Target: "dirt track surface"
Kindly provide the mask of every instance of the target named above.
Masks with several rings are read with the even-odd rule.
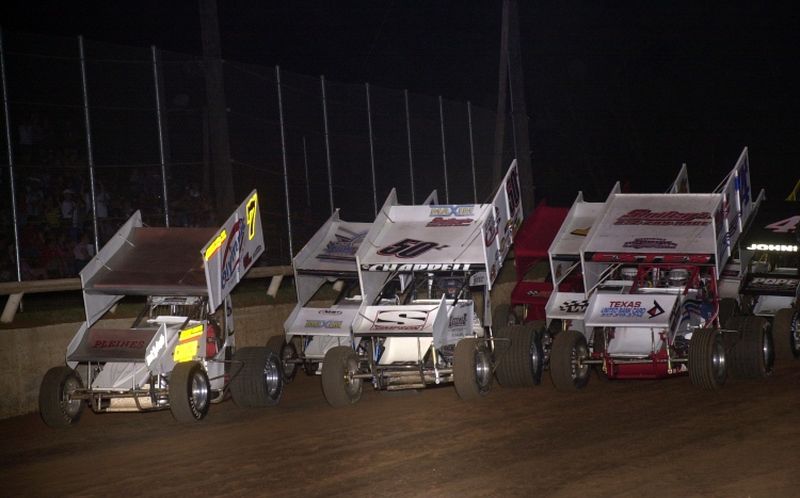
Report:
[[[765,382],[729,382],[720,392],[703,392],[693,387],[687,377],[663,381],[603,382],[594,377],[585,391],[574,394],[557,393],[547,381],[535,389],[506,389],[496,385],[486,399],[473,404],[459,400],[451,386],[415,392],[387,393],[367,389],[359,405],[345,409],[331,409],[322,398],[319,379],[300,376],[289,385],[278,408],[244,411],[229,401],[212,407],[208,419],[191,427],[177,424],[169,412],[96,415],[87,410],[77,427],[52,431],[34,415],[0,421],[0,496],[121,496],[144,495],[190,496],[211,495],[252,496],[533,496],[799,496],[800,484],[800,363],[780,370]]]

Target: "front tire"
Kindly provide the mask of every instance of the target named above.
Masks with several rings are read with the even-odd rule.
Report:
[[[170,375],[169,386],[169,398],[170,408],[174,418],[179,422],[186,423],[196,422],[203,419],[207,415],[210,404],[211,396],[210,383],[206,371],[199,362],[192,361],[176,364]]]
[[[363,381],[352,377],[360,372],[360,363],[358,355],[350,346],[337,346],[328,350],[324,358],[321,375],[323,394],[330,405],[334,407],[341,407],[353,405],[360,400],[363,390]]]
[[[724,385],[727,375],[726,352],[722,337],[715,329],[702,328],[694,331],[691,339],[689,351],[689,371],[692,384],[705,390],[717,390]]]
[[[589,380],[590,366],[580,362],[589,359],[589,350],[585,337],[580,332],[572,330],[558,332],[553,341],[550,362],[551,381],[558,391],[574,391],[584,388]]]
[[[39,397],[39,409],[42,420],[49,426],[55,428],[62,428],[76,424],[79,420],[85,405],[83,400],[71,399],[71,393],[77,389],[82,389],[83,385],[79,375],[72,369],[66,366],[60,366],[49,369],[45,375],[40,386]]]
[[[762,317],[754,316],[746,316],[737,322],[738,327],[726,326],[726,328],[735,328],[739,330],[739,339],[731,349],[731,360],[729,365],[732,376],[742,379],[762,379],[768,377],[772,372],[774,361],[773,341],[769,329],[767,320]],[[735,317],[730,323],[735,321],[741,317]]]
[[[250,408],[259,408],[277,405],[280,400],[284,386],[282,370],[280,363],[280,359],[277,354],[266,347],[246,347],[237,350],[234,356],[234,364],[239,364],[239,369],[231,381],[230,390],[235,403],[241,407]]]
[[[516,325],[499,328],[496,337],[511,340],[496,343],[497,366],[495,374],[499,383],[504,387],[517,387],[532,386],[540,384],[543,370],[544,357],[541,340],[540,331],[533,323],[528,325]]]
[[[490,391],[492,380],[492,368],[491,355],[484,342],[475,338],[466,338],[460,340],[456,345],[454,354],[453,369],[454,386],[458,395],[461,399],[468,400],[478,399],[486,395]]]

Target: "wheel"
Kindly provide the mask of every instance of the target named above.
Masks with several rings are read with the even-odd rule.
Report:
[[[358,355],[350,346],[336,346],[327,351],[323,361],[321,374],[323,394],[330,405],[334,407],[342,407],[355,404],[360,400],[363,389],[363,381],[352,377],[360,372],[360,363]]]
[[[174,418],[180,422],[196,422],[202,419],[207,415],[211,400],[210,383],[206,371],[199,362],[192,361],[176,364],[170,375],[169,382],[169,400],[170,408]]]
[[[720,325],[725,325],[729,319],[735,316],[739,311],[739,305],[737,300],[732,298],[722,298],[719,303],[719,311],[718,316]]]
[[[453,366],[453,374],[455,389],[460,398],[466,400],[477,399],[487,394],[491,388],[492,378],[492,370],[491,355],[484,342],[474,338],[460,339],[455,348]]]
[[[298,363],[287,361],[290,360],[295,360],[298,358],[297,349],[293,343],[285,341],[283,336],[272,336],[267,343],[267,348],[278,355],[281,359],[281,366],[284,383],[290,383],[296,375],[299,365]]]
[[[41,417],[48,426],[56,428],[66,427],[78,423],[84,407],[83,400],[70,398],[71,393],[77,389],[82,389],[83,385],[79,375],[72,369],[66,366],[60,366],[49,369],[46,373],[40,386],[39,397],[39,409]]]
[[[796,308],[785,308],[778,311],[773,318],[772,331],[774,343],[776,360],[784,361],[793,360],[800,356],[800,345],[798,342],[796,334],[799,323],[795,320]]]
[[[511,339],[509,341],[496,342],[496,358],[497,362],[495,374],[499,383],[505,387],[517,387],[538,385],[541,381],[544,359],[539,328],[532,323],[527,325],[513,325],[499,328],[495,338]],[[543,323],[538,323],[540,327]]]
[[[730,355],[729,368],[732,376],[743,379],[763,379],[771,374],[774,362],[774,354],[773,343],[767,320],[762,317],[754,316],[747,316],[740,321],[738,329],[740,331],[738,341],[729,349]]]
[[[727,374],[726,353],[721,334],[713,329],[702,328],[694,331],[690,342],[688,367],[692,384],[701,388],[709,390],[716,390],[724,385]]]
[[[277,354],[266,347],[246,347],[237,350],[233,358],[236,370],[230,384],[230,390],[235,403],[241,407],[250,408],[257,408],[277,405],[283,392],[284,383],[281,371],[280,360]]]
[[[589,365],[580,363],[589,358],[589,350],[585,337],[580,332],[573,330],[560,331],[554,338],[550,358],[550,370],[552,383],[559,391],[573,391],[584,388],[589,381],[590,369]]]

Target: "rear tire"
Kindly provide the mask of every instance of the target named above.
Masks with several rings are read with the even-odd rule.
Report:
[[[729,367],[732,376],[741,379],[764,379],[772,373],[774,361],[774,353],[772,337],[768,329],[768,321],[762,317],[754,316],[746,316],[739,324],[739,339],[730,350],[731,356]]]
[[[724,385],[727,374],[726,353],[722,337],[716,330],[703,328],[695,330],[691,339],[689,351],[689,362],[688,367],[692,384],[705,390],[715,390],[720,388]]]
[[[540,331],[536,325],[544,325],[538,321],[527,325],[514,325],[499,328],[496,337],[510,340],[496,343],[496,352],[497,364],[495,374],[499,383],[504,387],[517,387],[532,386],[540,384],[543,370],[544,356],[542,348]]]
[[[267,348],[279,356],[281,360],[281,366],[283,377],[284,384],[290,383],[295,377],[300,364],[297,363],[287,362],[287,360],[296,360],[298,357],[296,346],[291,342],[285,341],[284,336],[272,336],[267,343]]]
[[[585,337],[580,332],[573,330],[566,330],[558,333],[554,338],[550,358],[550,365],[551,381],[558,391],[574,391],[584,388],[589,381],[590,365],[579,365],[580,361],[589,359],[589,350]]]
[[[177,363],[170,374],[169,383],[169,402],[172,415],[180,423],[192,423],[202,420],[208,414],[211,398],[211,387],[206,371],[200,363],[195,361]]]
[[[353,405],[360,400],[363,390],[363,379],[353,379],[352,375],[360,373],[360,361],[358,355],[350,346],[338,346],[330,349],[326,354],[323,361],[321,374],[323,394],[330,405],[334,407],[343,407]]]
[[[795,314],[798,308],[785,308],[778,311],[773,318],[772,331],[775,349],[775,355],[777,360],[782,361],[789,361],[794,360],[800,356],[800,344],[798,344],[793,327],[800,327],[800,323],[794,322]]]
[[[488,394],[492,383],[492,364],[490,352],[483,341],[476,338],[466,338],[460,340],[456,345],[454,354],[453,369],[454,386],[459,397],[464,400],[471,400],[478,399]]]
[[[247,347],[238,349],[234,355],[234,365],[238,365],[238,370],[232,380],[230,386],[231,393],[235,403],[239,406],[247,408],[256,408],[274,406],[280,401],[284,385],[280,359],[277,354],[266,347]]]
[[[70,395],[74,390],[84,388],[80,376],[72,369],[66,366],[60,366],[49,369],[41,382],[39,394],[39,410],[42,420],[49,426],[55,428],[62,428],[76,424],[79,420],[85,405],[83,400],[70,400]]]

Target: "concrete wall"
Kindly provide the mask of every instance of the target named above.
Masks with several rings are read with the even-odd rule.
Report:
[[[37,411],[39,386],[46,371],[52,367],[65,364],[65,357],[67,346],[80,326],[80,322],[23,329],[0,330],[0,419]],[[235,309],[235,330],[237,347],[245,346],[264,345],[269,337],[283,333],[283,324],[295,304],[272,305]],[[110,328],[126,328],[133,322],[132,318],[104,320],[99,323]]]

